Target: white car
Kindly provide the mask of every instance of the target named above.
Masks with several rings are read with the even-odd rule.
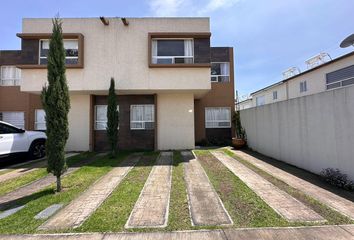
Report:
[[[36,131],[28,131],[24,130],[5,122],[0,121],[0,158],[2,158],[17,154],[27,153],[31,159],[41,158],[45,156],[45,142],[47,138],[46,134],[44,132]]]

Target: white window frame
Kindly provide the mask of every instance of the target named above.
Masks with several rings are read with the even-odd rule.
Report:
[[[47,41],[49,46],[50,42],[50,39],[39,39],[39,48],[38,52],[39,56],[38,60],[38,64],[41,65],[41,59],[47,59],[47,57],[42,57],[41,54],[41,42],[43,41]],[[77,59],[79,62],[79,56],[75,57],[71,56],[65,56],[65,59]],[[63,42],[68,41],[77,41],[79,46],[79,40],[77,39],[63,39]],[[43,63],[42,65],[44,65]]]
[[[37,130],[46,130],[46,123],[45,119],[44,122],[38,121],[37,116],[37,112],[40,111],[44,111],[44,113],[45,113],[44,109],[35,109],[35,116],[34,129]],[[45,124],[45,128],[44,129],[40,129],[38,128],[38,124]]]
[[[352,86],[353,84],[346,85],[344,86],[342,85],[344,81],[345,81],[349,80],[354,79],[354,77],[348,77],[350,78],[340,79],[340,80],[327,84],[326,82],[326,91],[331,91],[329,90],[337,89],[345,87]],[[340,86],[328,89],[328,85],[329,86],[333,84],[337,84],[338,82],[340,85]]]
[[[304,93],[307,92],[308,88],[307,90],[307,81],[305,80],[306,81],[301,81],[300,84],[300,93]]]
[[[0,86],[18,86],[20,85],[21,75],[21,70],[16,67],[17,66],[11,65],[2,65],[0,68]],[[19,74],[18,78],[4,78],[2,77],[4,69],[9,67],[14,68],[15,68],[15,71],[18,71]],[[4,84],[5,81],[10,81],[13,83],[9,85]]]
[[[265,95],[260,95],[262,96],[257,96],[256,99],[256,106],[261,106],[266,104],[265,100],[266,102]],[[260,99],[264,100],[261,102]]]
[[[133,130],[153,130],[151,129],[147,129],[145,125],[147,123],[154,123],[155,121],[155,105],[153,104],[133,104],[135,105],[130,105],[130,129]],[[133,122],[132,117],[133,112],[132,109],[137,106],[152,106],[153,111],[152,116],[152,120],[134,120]],[[131,123],[142,123],[142,127],[132,127],[133,124]],[[144,114],[143,117],[144,119]]]
[[[219,76],[220,77],[228,77],[228,81],[226,82],[230,82],[230,66],[230,62],[211,62],[211,64],[222,64],[227,63],[229,65],[228,70],[229,68],[229,74],[227,75],[211,75],[211,82],[215,82],[216,83],[220,81],[218,81]],[[213,77],[216,77],[217,80],[215,81],[213,81]],[[221,83],[222,83],[224,82],[220,82]]]
[[[278,91],[273,91],[273,100],[277,100],[278,98]]]
[[[192,60],[191,63],[192,65],[194,62],[194,39],[192,38],[152,38],[151,41],[151,50],[152,48],[153,41],[162,40],[183,40],[183,41],[187,40],[191,40],[192,42],[192,55],[190,56],[187,55],[183,56],[163,56],[153,55],[153,51],[151,51],[151,56],[152,64],[160,64],[162,63],[157,63],[158,59],[172,59],[172,63],[170,64],[176,64],[175,61],[176,58],[188,58]],[[156,63],[154,63],[154,59],[156,59]],[[184,64],[186,63],[181,63]]]
[[[97,107],[100,106],[106,106],[108,111],[108,105],[106,104],[99,104],[94,106],[94,130],[97,131],[106,131],[106,128],[102,129],[100,128],[99,130],[97,127],[97,123],[105,124],[107,128],[107,123],[108,119],[104,120],[97,120]],[[119,105],[117,105],[117,110],[119,115]],[[119,123],[118,125],[118,130],[119,128]],[[107,116],[107,111],[106,114],[105,116]]]
[[[229,107],[206,107],[205,110],[205,128],[231,128],[231,108]],[[207,110],[211,110],[209,109],[228,109],[229,111],[229,120],[226,119],[218,120],[209,121],[207,118]],[[208,123],[220,123],[221,122],[227,122],[230,124],[227,126],[220,126],[217,124],[217,126],[208,126]]]
[[[3,121],[4,121],[3,117],[3,113],[22,113],[23,115],[23,124],[19,125],[21,124],[15,124],[12,122],[8,122],[11,124],[19,128],[20,128],[24,129],[25,127],[26,121],[25,116],[25,112],[21,111],[2,111],[0,112],[1,116],[0,120]]]

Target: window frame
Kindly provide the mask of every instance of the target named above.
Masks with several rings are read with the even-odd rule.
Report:
[[[211,73],[211,82],[216,83],[226,83],[230,82],[230,62],[211,62],[211,66],[212,68],[212,64],[225,64],[225,63],[229,65],[228,70],[229,68],[229,74],[227,75],[212,75]],[[217,80],[220,78],[218,77],[228,77],[228,81],[225,82]],[[215,77],[216,77],[217,81],[213,81],[212,78]]]
[[[211,129],[216,128],[230,128],[232,127],[231,123],[232,119],[231,118],[232,118],[231,113],[231,107],[205,107],[205,111],[204,109],[205,115],[205,128]],[[210,109],[228,109],[229,111],[229,116],[230,120],[229,118],[228,123],[229,121],[229,125],[227,126],[213,126],[211,127],[206,123],[210,122],[215,123],[226,122],[227,120],[222,120],[208,121],[207,118],[207,110],[209,110]]]
[[[262,96],[257,96],[256,99],[256,107],[265,105],[266,104],[266,100],[265,95],[260,95]],[[261,104],[259,104],[259,100],[257,100],[262,98],[263,99],[263,103]]]
[[[0,86],[5,86],[3,87],[10,86],[20,86],[21,74],[21,69],[19,68],[15,65],[3,65],[1,66],[0,67]],[[2,78],[3,69],[8,68],[8,67],[15,68],[16,71],[19,71],[19,78],[15,78],[7,79]],[[3,82],[5,81],[12,81],[12,84],[10,85],[4,85]]]
[[[43,109],[35,109],[35,114],[34,129],[36,130],[43,131],[47,130],[46,127],[46,122],[44,118],[44,122],[39,122],[37,118],[37,112],[39,111],[43,111],[45,115],[45,110]],[[40,129],[36,126],[39,124],[45,124],[45,129]]]
[[[80,52],[79,54],[80,48],[80,43],[78,38],[67,38],[63,39],[63,45],[65,41],[77,41],[78,51],[78,56],[76,57],[69,56],[65,56],[65,60],[68,59],[77,59],[77,63],[73,64],[69,64],[65,63],[65,65],[78,65],[80,61]],[[47,41],[49,46],[50,42],[50,39],[39,39],[38,42],[39,46],[38,51],[38,65],[45,66],[48,64],[41,64],[41,59],[47,59],[47,57],[42,57],[41,54],[41,49],[42,51],[41,45],[42,41]]]
[[[0,111],[0,121],[6,122],[7,121],[4,121],[3,117],[3,113],[22,113],[23,117],[23,126],[22,123],[20,127],[20,125],[16,125],[10,122],[8,122],[10,124],[15,126],[16,128],[21,129],[25,129],[26,123],[26,119],[25,112],[23,111]]]
[[[107,125],[108,119],[104,121],[102,120],[97,121],[97,106],[107,106],[106,116],[107,116],[108,106],[108,104],[96,104],[98,105],[94,105],[94,130],[97,131],[106,131],[106,128],[102,129],[98,129],[97,126],[98,121],[100,123],[105,123],[107,128]],[[119,105],[117,105],[118,114],[119,116]],[[118,124],[118,128],[119,130],[119,125],[121,124]]]
[[[187,40],[191,40],[192,42],[192,56],[186,56],[188,55],[180,56],[153,56],[152,50],[151,53],[151,64],[155,65],[164,64],[168,65],[183,64],[194,64],[194,39],[192,38],[157,38],[153,37],[152,39],[151,37],[151,50],[153,41],[164,40],[170,41],[177,40],[183,40],[183,41]],[[172,63],[153,63],[153,58],[160,59],[172,59]],[[192,62],[190,63],[175,63],[175,59],[178,58],[184,58],[184,59],[188,58],[192,60]]]
[[[300,81],[300,93],[304,93],[307,92],[308,88],[307,90],[307,82],[305,79],[304,81]]]
[[[146,129],[145,123],[155,123],[155,105],[153,104],[134,104],[130,105],[130,130],[153,130],[155,129],[155,125],[153,129],[147,128]],[[132,118],[132,112],[133,114],[132,108],[136,106],[152,106],[153,111],[152,116],[153,120],[152,121],[142,120],[137,120],[133,121]],[[132,123],[142,123],[142,127],[141,128],[137,127],[132,127]],[[144,115],[143,116],[144,118]]]
[[[276,90],[272,92],[273,98],[273,100],[278,100],[278,91]]]

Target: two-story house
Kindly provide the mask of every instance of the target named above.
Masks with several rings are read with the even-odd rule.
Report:
[[[107,95],[111,77],[115,78],[120,120],[119,125],[119,148],[124,149],[154,149],[158,150],[181,149],[191,149],[195,147],[195,143],[204,139],[231,139],[233,133],[231,119],[234,103],[233,49],[228,47],[210,47],[210,18],[66,18],[62,20],[64,44],[66,52],[66,73],[70,94],[71,108],[69,114],[69,138],[66,147],[68,151],[104,150],[108,148],[106,132]],[[0,59],[2,82],[0,88],[0,110],[4,121],[11,120],[7,116],[20,117],[24,127],[31,129],[45,130],[45,117],[40,101],[40,93],[47,80],[46,63],[52,27],[52,19],[23,19],[22,33],[16,34],[22,41],[21,51],[12,51],[12,60],[7,62],[6,52],[1,52]],[[6,76],[17,79],[10,83]]]

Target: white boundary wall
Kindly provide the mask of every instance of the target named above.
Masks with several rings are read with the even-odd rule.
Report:
[[[241,119],[243,127],[246,129],[249,147],[263,154],[288,163],[315,173],[319,173],[322,169],[330,167],[339,169],[344,173],[348,174],[349,178],[354,179],[354,86],[350,86],[345,88],[324,92],[257,107],[252,108],[241,111]]]

